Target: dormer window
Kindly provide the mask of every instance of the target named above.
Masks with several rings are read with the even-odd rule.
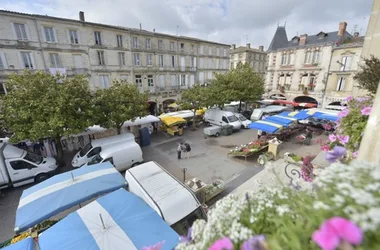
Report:
[[[321,32],[318,33],[317,36],[318,39],[324,39],[327,35],[327,34],[321,31]]]
[[[296,36],[292,38],[292,43],[298,43],[300,38],[297,36]]]

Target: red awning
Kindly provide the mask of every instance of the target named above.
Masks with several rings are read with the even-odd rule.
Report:
[[[312,108],[317,107],[317,104],[313,103],[301,103],[293,102],[293,106],[295,107],[299,107]]]

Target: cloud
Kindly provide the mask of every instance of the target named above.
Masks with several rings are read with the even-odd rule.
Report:
[[[247,42],[256,47],[260,45],[268,47],[278,23],[282,25],[286,22],[287,33],[289,38],[302,33],[314,34],[323,31],[327,32],[337,30],[340,21],[346,21],[348,25],[348,32],[353,31],[354,27],[364,35],[373,0],[255,0],[160,0],[142,0],[138,1],[128,0],[23,0],[17,2],[9,0],[0,0],[1,8],[9,10],[78,19],[78,11],[84,11],[87,21],[116,25],[133,28],[138,28],[141,22],[143,29],[150,30],[156,29],[157,32],[185,35],[218,42],[241,45]]]

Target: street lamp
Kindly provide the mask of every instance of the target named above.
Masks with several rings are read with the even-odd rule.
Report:
[[[186,178],[186,176],[187,168],[183,168],[181,171],[183,172],[183,182],[185,182]]]

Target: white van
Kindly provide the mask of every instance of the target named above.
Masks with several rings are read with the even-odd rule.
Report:
[[[19,186],[35,182],[40,182],[47,179],[54,174],[58,166],[56,160],[52,157],[43,157],[29,152],[8,144],[4,143],[0,143],[0,189],[12,186],[16,187]]]
[[[279,105],[269,105],[271,106],[266,106],[268,107],[254,109],[254,110],[251,115],[251,121],[254,121],[263,119],[263,117],[278,114],[282,112],[288,110],[290,111],[293,110],[288,107]]]
[[[250,123],[251,125],[252,121],[248,120],[245,116],[239,113],[234,113],[234,115],[238,118],[242,125],[241,126],[242,128],[246,128],[247,129]]]
[[[108,137],[91,141],[91,142],[86,145],[78,152],[74,155],[72,162],[72,166],[76,168],[82,166],[87,163],[95,156],[105,149],[116,144],[125,143],[131,141],[135,142],[135,138],[133,134],[131,133],[124,133],[124,134]]]
[[[240,130],[240,129],[242,125],[239,119],[232,113],[233,112],[216,109],[207,109],[205,113],[204,118],[205,122],[207,122],[213,125],[221,126],[228,125],[232,125],[234,130],[236,131]]]
[[[108,161],[112,163],[118,171],[123,171],[130,168],[142,163],[143,161],[143,154],[139,144],[133,141],[123,143],[119,144],[116,144],[103,150],[98,154],[94,157],[93,157],[91,161],[83,166],[87,166]]]
[[[151,161],[130,169],[126,171],[125,176],[127,183],[127,190],[132,193],[138,196],[142,199],[151,207],[180,235],[186,235],[188,230],[196,219],[202,219],[207,220],[207,216],[203,209],[201,204],[189,187],[180,182],[176,178],[155,162]]]

